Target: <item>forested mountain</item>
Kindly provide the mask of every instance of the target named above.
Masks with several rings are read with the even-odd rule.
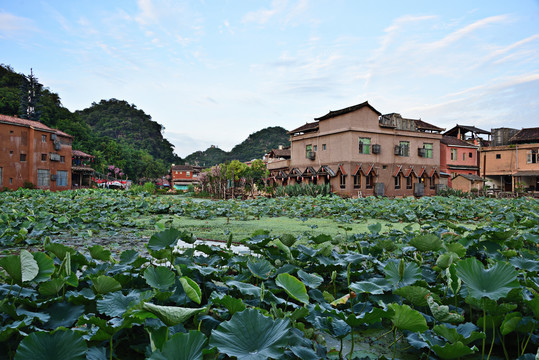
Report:
[[[106,166],[113,165],[120,168],[132,179],[160,177],[166,174],[170,168],[170,163],[181,163],[181,159],[173,153],[173,146],[161,135],[162,127],[142,111],[124,101],[113,99],[94,104],[89,108],[73,113],[63,106],[59,95],[52,92],[37,81],[36,77],[32,74],[28,76],[17,73],[8,65],[0,65],[0,114],[15,116],[39,121],[50,127],[56,128],[74,136],[73,147],[96,156],[96,161],[92,166],[98,171],[103,171]],[[30,105],[27,100],[28,88],[33,85],[37,96]]]
[[[160,159],[168,163],[178,162],[178,158],[174,155],[173,150],[174,146],[166,139],[162,136],[163,126],[152,120],[150,116],[146,114],[135,106],[121,100],[111,99],[109,100],[101,100],[98,104],[94,103],[89,108],[76,112],[90,127],[97,136],[104,137],[109,137],[115,139],[124,144],[136,144],[138,149],[145,150],[155,158]]]
[[[271,149],[278,148],[279,145],[285,146],[289,146],[289,136],[284,128],[280,127],[268,127],[252,134],[240,144],[235,146],[229,153],[215,147],[211,147],[204,151],[198,151],[186,157],[185,162],[193,165],[197,164],[201,166],[211,166],[231,160],[238,160],[244,162],[255,159],[261,159],[265,153],[269,152]]]

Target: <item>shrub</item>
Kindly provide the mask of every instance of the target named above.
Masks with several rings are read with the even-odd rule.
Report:
[[[143,189],[144,191],[151,194],[154,194],[156,190],[156,185],[154,183],[150,182],[146,182],[145,184],[144,182]]]
[[[31,183],[33,182],[25,181],[23,184],[23,188],[28,189],[34,189],[36,188],[35,184]]]

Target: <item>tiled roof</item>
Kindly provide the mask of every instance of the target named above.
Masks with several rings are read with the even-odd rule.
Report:
[[[414,120],[417,128],[419,130],[424,130],[437,131],[441,131],[439,132],[446,130],[443,128],[441,128],[421,120]]]
[[[470,174],[460,174],[456,176],[456,177],[460,176],[471,181],[485,181],[481,176]]]
[[[95,157],[91,155],[83,152],[79,150],[72,150],[72,156],[83,157],[89,158],[93,158]]]
[[[286,157],[290,158],[291,154],[291,152],[290,148],[285,148],[287,149],[273,149],[270,153],[270,154],[273,153],[273,156],[278,158],[281,157],[286,158]]]
[[[190,171],[197,170],[199,169],[194,167],[195,166],[187,165],[175,165],[173,166],[172,167],[172,171],[181,171],[186,170]]]
[[[510,138],[510,143],[536,142],[539,142],[539,127],[534,127],[536,128],[523,128]]]
[[[305,125],[301,126],[296,129],[289,131],[288,134],[295,134],[305,132],[314,131],[318,130],[318,126],[319,126],[318,122],[314,122],[310,123],[306,123]]]
[[[442,143],[449,146],[465,146],[469,147],[472,146],[477,148],[478,147],[473,144],[469,143],[465,141],[452,136],[449,136],[443,135],[441,140],[441,144]]]
[[[327,115],[317,118],[314,119],[320,121],[325,120],[331,118],[349,113],[360,109],[364,107],[369,107],[369,108],[380,116],[382,114],[381,113],[369,104],[368,101],[363,102],[363,103],[352,106],[342,109],[333,111],[329,111]]]
[[[26,127],[31,127],[56,134],[62,136],[72,138],[72,136],[59,130],[51,128],[37,121],[34,121],[0,114],[0,122],[9,123]]]
[[[458,130],[459,128],[465,130],[464,132],[471,132],[477,134],[483,134],[488,135],[492,134],[488,131],[480,129],[474,126],[461,125],[457,125],[451,129],[447,131],[446,131],[444,135],[456,136],[458,134]]]

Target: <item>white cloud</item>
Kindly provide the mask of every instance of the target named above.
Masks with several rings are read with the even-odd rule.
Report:
[[[0,12],[0,38],[16,37],[20,35],[25,35],[29,33],[37,30],[32,20],[22,17],[17,16],[7,12]]]

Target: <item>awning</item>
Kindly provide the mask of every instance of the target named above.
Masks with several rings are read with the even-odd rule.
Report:
[[[397,167],[393,173],[392,175],[393,177],[397,177],[401,172],[402,174],[402,165],[397,165]]]
[[[425,167],[421,167],[418,171],[414,170],[414,172],[418,178],[422,177],[425,172]]]
[[[361,170],[362,166],[362,163],[359,163],[353,172],[353,175],[357,175],[357,173]]]
[[[521,171],[517,171],[517,172],[512,175],[514,176],[539,176],[539,170],[523,170]]]
[[[335,172],[328,166],[326,165],[322,165],[318,171],[317,174],[320,175],[330,175],[331,177],[335,176]]]
[[[77,173],[86,173],[90,174],[95,172],[95,170],[94,169],[90,167],[76,166],[72,166],[71,171]]]
[[[403,171],[403,174],[405,177],[409,177],[413,170],[413,167],[411,167]]]
[[[314,176],[318,173],[316,171],[312,166],[311,168],[310,166],[306,168],[302,175],[302,176],[306,177],[310,176]]]
[[[346,171],[344,169],[342,164],[339,164],[338,167],[338,171],[340,171],[342,175],[347,175]]]
[[[437,167],[433,167],[431,171],[428,174],[429,177],[433,177],[435,175],[439,176],[439,173]]]
[[[370,164],[369,166],[362,166],[362,168],[361,170],[365,176],[368,176],[374,168],[374,164]]]
[[[291,177],[296,177],[301,176],[302,172],[297,168],[293,168],[290,172],[288,176]]]

